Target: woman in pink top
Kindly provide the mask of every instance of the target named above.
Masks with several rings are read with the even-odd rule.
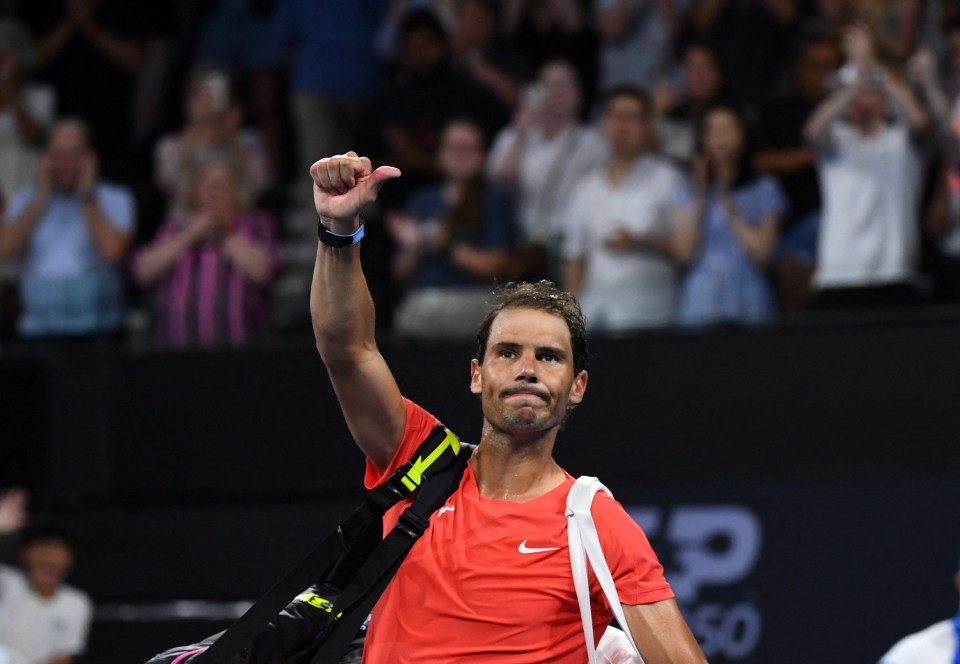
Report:
[[[157,328],[161,341],[174,345],[242,343],[266,328],[268,289],[281,264],[273,218],[263,212],[250,209],[250,194],[244,183],[242,170],[229,160],[220,158],[195,167],[178,213],[160,228],[154,241],[135,255],[132,272],[141,286],[157,286]]]

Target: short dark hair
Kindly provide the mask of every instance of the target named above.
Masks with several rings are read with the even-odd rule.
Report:
[[[423,8],[413,9],[404,14],[400,21],[398,28],[398,33],[402,39],[407,37],[413,32],[420,30],[425,30],[432,34],[437,40],[445,42],[448,38],[448,34],[442,23],[433,10]]]
[[[607,111],[614,99],[622,97],[627,97],[639,102],[642,106],[644,115],[648,117],[652,109],[652,98],[649,92],[644,88],[637,86],[625,84],[621,84],[612,87],[604,93],[603,98],[602,107],[603,111]]]
[[[574,363],[574,375],[578,374],[586,368],[588,356],[588,349],[585,319],[579,304],[573,295],[556,287],[554,283],[547,280],[541,280],[537,282],[509,282],[497,292],[495,301],[479,328],[477,336],[477,349],[476,358],[479,364],[483,363],[491,328],[494,320],[503,310],[524,308],[542,311],[562,318],[566,323],[569,330]]]
[[[26,525],[19,533],[19,543],[22,548],[41,542],[56,542],[75,552],[77,548],[77,536],[73,530],[58,521],[50,520],[37,520]]]

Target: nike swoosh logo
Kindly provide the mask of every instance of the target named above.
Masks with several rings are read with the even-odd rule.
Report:
[[[518,551],[522,554],[527,554],[540,553],[558,550],[561,547],[527,547],[527,540],[525,540],[519,544]]]

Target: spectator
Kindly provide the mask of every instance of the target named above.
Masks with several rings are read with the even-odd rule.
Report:
[[[879,664],[954,664],[957,660],[957,654],[960,650],[960,611],[955,617],[935,623],[923,630],[907,636],[900,640],[880,658]],[[955,588],[960,592],[960,564],[953,580]]]
[[[440,177],[436,156],[443,127],[454,118],[479,114],[484,127],[496,126],[500,122],[499,105],[492,92],[452,65],[452,53],[448,35],[439,19],[430,9],[416,9],[405,15],[400,23],[399,30],[402,54],[398,71],[384,93],[374,105],[376,112],[370,114],[369,131],[362,150],[402,169],[405,181],[384,190],[381,201],[385,208],[400,208],[411,193],[433,183]]]
[[[4,210],[6,201],[17,191],[35,181],[44,134],[52,122],[54,113],[55,93],[51,87],[26,80],[33,54],[32,39],[24,26],[10,19],[0,20],[0,216]],[[16,317],[16,288],[20,271],[17,259],[0,259],[0,338],[12,332],[12,324]]]
[[[278,0],[277,21],[280,44],[294,54],[290,80],[290,100],[294,118],[294,131],[298,149],[296,173],[304,172],[319,154],[343,153],[354,144],[359,122],[370,102],[381,87],[381,71],[372,48],[374,37],[388,7],[388,0],[354,0],[348,3],[337,0]]]
[[[518,234],[511,203],[505,192],[486,182],[483,173],[485,154],[484,136],[479,126],[471,121],[459,119],[449,123],[442,133],[438,161],[443,177],[442,183],[419,191],[411,197],[405,213],[393,213],[387,217],[387,228],[400,247],[392,265],[394,276],[410,285],[396,313],[393,329],[401,335],[422,339],[469,339],[475,333],[494,288],[494,280],[506,275],[511,264]]]
[[[669,209],[683,178],[670,163],[652,152],[654,134],[652,104],[648,94],[635,88],[616,88],[608,93],[600,125],[609,145],[610,160],[586,176],[573,193],[565,223],[564,256],[566,260],[566,288],[580,299],[590,330],[596,332],[623,332],[645,327],[665,325],[673,322],[679,273],[668,242],[676,230]]]
[[[276,2],[252,2],[248,0],[217,0],[205,20],[199,38],[195,58],[196,62],[213,64],[222,69],[246,91],[244,107],[249,110],[263,139],[269,165],[276,171],[282,171],[282,130],[280,112],[281,67],[283,60],[283,50],[276,38]]]
[[[813,147],[804,139],[803,128],[815,108],[829,93],[829,83],[843,60],[838,44],[832,37],[822,33],[814,33],[804,37],[792,69],[789,88],[771,99],[762,112],[757,133],[758,150],[755,160],[756,170],[777,177],[789,201],[789,213],[785,216],[774,265],[780,303],[785,310],[793,311],[801,309],[808,303],[810,295],[810,280],[814,269],[817,237],[821,210],[821,198]]]
[[[727,83],[727,101],[752,122],[776,84],[786,53],[784,48],[799,16],[799,3],[794,0],[696,0],[691,11],[692,23],[698,39],[709,45],[716,54]]]
[[[748,133],[742,116],[729,107],[716,107],[705,116],[701,129],[700,152],[695,167],[693,185],[684,189],[679,199],[680,217],[674,244],[677,255],[688,267],[684,279],[677,320],[683,325],[699,325],[723,323],[768,323],[776,313],[775,301],[764,271],[775,250],[780,220],[786,211],[786,200],[774,177],[756,175],[752,167],[753,156],[748,144]]]
[[[581,174],[590,170],[604,159],[606,151],[605,141],[599,132],[578,122],[582,98],[580,85],[573,67],[562,61],[554,61],[543,68],[536,84],[529,89],[513,123],[498,134],[487,163],[487,171],[491,180],[513,191],[519,203],[519,218],[525,242],[532,247],[554,247],[562,233],[558,220],[566,209],[570,193]]]
[[[511,112],[519,101],[521,82],[529,77],[528,64],[522,53],[510,47],[500,36],[500,6],[497,0],[460,0],[456,7],[451,35],[452,54],[454,65],[469,79],[490,92],[495,106],[488,111],[491,123],[482,128],[491,135],[508,123]]]
[[[155,184],[175,202],[183,197],[184,189],[189,186],[188,175],[194,171],[197,165],[216,157],[228,157],[241,165],[254,195],[262,193],[271,180],[269,161],[260,133],[241,127],[241,112],[233,97],[231,81],[224,71],[216,67],[202,66],[194,70],[190,77],[185,104],[186,125],[179,133],[167,135],[159,140],[155,149]]]
[[[504,5],[504,31],[510,42],[522,48],[533,71],[541,71],[544,66],[556,60],[564,60],[574,67],[583,90],[583,110],[592,108],[596,85],[599,42],[596,34],[591,28],[584,4],[579,0],[518,0]]]
[[[14,662],[28,664],[71,664],[84,652],[92,614],[92,604],[87,594],[63,582],[73,566],[75,548],[71,533],[58,525],[35,523],[26,526],[20,533],[21,558],[25,567],[24,571],[0,565],[0,657],[5,647]]]
[[[923,159],[916,141],[927,127],[927,117],[908,89],[886,75],[873,58],[870,34],[860,26],[847,31],[844,42],[848,62],[840,72],[841,86],[819,105],[805,127],[805,135],[818,151],[818,167],[824,204],[813,283],[818,292],[812,306],[823,308],[878,305],[896,305],[916,302],[918,296],[915,286],[918,263],[918,212]],[[888,123],[885,111],[889,102],[895,115]]]
[[[149,14],[139,4],[121,0],[52,0],[43,2],[22,3],[21,11],[28,26],[37,37],[36,68],[39,77],[53,85],[57,92],[60,115],[83,117],[98,138],[102,171],[108,178],[123,181],[131,175],[132,103],[136,80],[145,63],[143,45],[150,32]]]
[[[132,194],[124,187],[112,184],[99,177],[98,156],[92,145],[87,127],[78,119],[61,120],[53,129],[39,169],[36,184],[17,193],[12,199],[5,224],[0,230],[0,257],[24,253],[26,258],[20,287],[24,310],[19,322],[20,333],[27,337],[105,334],[119,331],[123,321],[123,291],[117,264],[125,256],[135,225],[135,207]]]
[[[143,286],[157,286],[157,325],[160,341],[179,346],[191,344],[243,343],[266,328],[268,287],[281,266],[273,221],[265,214],[250,209],[250,190],[245,187],[242,169],[222,157],[195,167],[182,209],[158,231],[156,239],[136,255],[133,264],[134,277]]]
[[[658,119],[657,124],[658,145],[661,153],[670,158],[686,171],[690,169],[697,150],[697,129],[705,113],[723,99],[724,79],[714,52],[702,44],[691,44],[684,50],[681,68],[668,80],[661,80],[654,92],[654,102]]]
[[[926,241],[925,267],[934,279],[934,297],[940,301],[960,301],[960,104],[950,108],[950,101],[939,82],[934,57],[928,49],[922,48],[912,57],[908,65],[908,77],[920,89],[935,131],[937,149],[933,163],[933,188],[922,217],[922,227]],[[960,72],[950,72],[947,77],[948,82]],[[955,44],[960,54],[960,39]],[[950,58],[960,65],[960,59]]]
[[[923,10],[922,0],[851,0],[854,12],[854,21],[863,23],[870,31],[874,38],[875,50],[880,61],[898,69],[902,68],[916,48]]]
[[[26,79],[33,57],[33,47],[31,37],[25,27],[14,21],[7,19],[0,22],[0,190],[9,196],[35,181],[40,152],[45,135],[53,120],[55,108],[55,92],[50,86],[34,83]]]
[[[618,86],[625,85],[651,89],[660,77],[670,70],[672,63],[673,39],[682,27],[689,0],[599,0],[595,5],[595,18],[600,41],[600,92],[606,92]]]

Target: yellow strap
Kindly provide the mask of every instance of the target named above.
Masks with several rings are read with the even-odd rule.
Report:
[[[459,439],[448,429],[445,429],[446,435],[443,440],[426,458],[418,457],[411,468],[401,480],[405,487],[412,492],[421,484],[423,474],[443,453],[449,446],[455,455],[459,455],[461,447]]]

